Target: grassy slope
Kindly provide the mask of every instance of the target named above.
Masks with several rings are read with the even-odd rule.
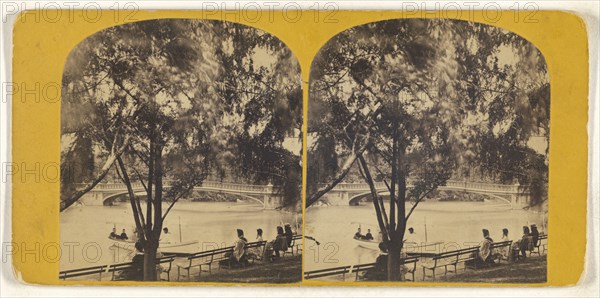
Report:
[[[479,282],[494,283],[544,283],[547,279],[547,263],[546,256],[540,257],[530,257],[516,263],[505,264],[505,263],[495,265],[490,268],[486,268],[475,270],[468,270],[464,273],[461,272],[457,275],[452,275],[450,274],[444,278],[441,278],[440,281],[453,282],[471,282],[475,283]]]
[[[301,281],[302,275],[302,261],[301,256],[294,256],[281,259],[272,263],[260,263],[252,264],[246,268],[228,269],[219,270],[210,275],[203,273],[201,278],[197,281],[206,282],[219,282],[242,283],[296,283]]]

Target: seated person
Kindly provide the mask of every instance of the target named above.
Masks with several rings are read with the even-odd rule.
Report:
[[[483,236],[484,238],[480,244],[479,256],[479,261],[481,262],[493,264],[494,262],[493,252],[492,251],[493,239],[490,237],[489,232],[486,228],[481,231],[483,232]]]
[[[109,238],[112,239],[120,239],[120,237],[116,232],[116,228],[113,228],[112,232],[109,234]]]
[[[360,226],[354,236],[355,239],[363,239],[364,236],[363,236],[361,232],[361,229]]]
[[[262,259],[265,261],[271,262],[281,257],[280,251],[286,251],[288,247],[287,245],[287,241],[284,235],[284,231],[281,226],[277,226],[277,235],[275,239],[266,243]]]
[[[127,240],[128,240],[128,235],[126,233],[125,229],[123,229],[121,235],[120,234],[120,239]]]
[[[140,281],[144,280],[144,256],[143,247],[140,242],[135,242],[135,253],[132,258],[131,262],[133,263],[131,268],[127,270],[122,271],[119,276],[119,279],[129,280],[136,281]]]
[[[244,236],[244,233],[242,229],[237,229],[237,231],[238,239],[235,241],[232,256],[232,261],[234,261],[234,265],[236,263],[243,266],[247,265],[248,260],[247,259],[246,251],[245,246],[248,241],[247,240]]]
[[[369,240],[373,240],[374,238],[372,234],[371,233],[370,229],[368,229],[368,231],[365,236],[364,239]]]
[[[529,227],[527,226],[523,226],[523,234],[522,238],[519,242],[519,249],[521,253],[520,258],[526,258],[526,252],[528,251],[532,251],[534,246],[533,242],[533,238],[530,233]]]
[[[388,252],[387,247],[384,242],[379,243],[380,254],[376,259],[374,268],[371,269],[365,272],[364,277],[365,279],[373,281],[382,281],[387,280],[387,266]]]
[[[256,248],[248,249],[247,251],[248,259],[260,260],[263,256],[263,248],[261,247],[254,247]],[[263,240],[263,231],[260,227],[257,230],[256,242],[262,242]]]
[[[277,258],[281,257],[280,256],[280,251],[287,251],[288,247],[287,240],[284,234],[284,231],[282,227],[278,225],[277,230],[277,234],[276,238],[273,242],[273,249]]]
[[[284,229],[285,233],[284,234],[286,238],[286,244],[289,248],[290,247],[292,246],[293,238],[293,232],[291,228],[290,224],[285,224]]]
[[[532,244],[534,247],[538,245],[538,243],[539,235],[540,235],[538,230],[536,224],[533,224],[529,227],[531,228],[531,232],[530,234],[532,238]],[[532,249],[533,251],[533,248]]]
[[[471,256],[475,257],[473,260],[469,260],[465,262],[465,266],[472,267],[476,268],[481,267],[486,264],[491,264],[495,263],[494,258],[492,253],[492,249],[493,239],[489,236],[489,232],[486,228],[482,230],[484,238],[479,245],[479,249],[478,254],[474,252]]]

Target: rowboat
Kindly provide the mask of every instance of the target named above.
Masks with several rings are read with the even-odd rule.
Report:
[[[379,251],[379,244],[380,242],[376,240],[370,240],[355,238],[352,239],[357,243],[357,245],[360,247],[368,249],[375,250]]]
[[[199,248],[199,241],[196,240],[192,241],[171,243],[159,243],[159,249],[162,253],[167,254],[176,254],[180,255],[185,254],[190,254],[198,252]],[[135,242],[130,240],[112,239],[108,238],[112,241],[112,245],[121,249],[134,251],[135,246]]]

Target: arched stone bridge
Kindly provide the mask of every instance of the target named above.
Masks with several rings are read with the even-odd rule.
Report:
[[[517,184],[513,185],[487,183],[479,182],[451,181],[446,181],[446,185],[436,188],[441,191],[449,191],[473,193],[486,195],[506,201],[512,208],[519,209],[527,206],[530,200],[529,187]],[[356,205],[371,193],[367,183],[340,183],[321,198],[327,205]],[[378,192],[382,194],[390,194],[384,182],[376,182],[375,186]],[[411,188],[413,184],[409,181],[407,187]]]
[[[272,185],[251,185],[206,181],[193,189],[207,192],[231,194],[241,197],[260,203],[266,209],[275,209],[281,207],[283,203],[283,198],[279,193],[278,188]],[[79,201],[85,205],[89,205],[98,206],[109,205],[120,196],[127,194],[127,189],[125,185],[121,183],[99,183],[90,191],[83,196]],[[145,189],[141,183],[133,183],[132,186],[135,193],[141,195],[145,195]],[[171,186],[166,180],[163,189],[167,189]]]

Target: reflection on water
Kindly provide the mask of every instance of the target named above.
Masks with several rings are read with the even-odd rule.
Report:
[[[246,238],[250,241],[255,240],[257,227],[263,229],[264,240],[271,240],[275,238],[277,225],[284,223],[289,223],[293,226],[301,223],[301,214],[296,215],[288,212],[273,210],[263,210],[260,206],[255,204],[224,202],[178,202],[170,212],[164,223],[177,241],[180,240],[179,225],[181,221],[181,241],[199,240],[199,250],[231,245],[237,237],[236,229],[241,227],[245,232]],[[60,221],[60,236],[63,255],[60,262],[60,270],[129,261],[129,251],[115,248],[107,237],[115,226],[119,234],[124,227],[131,237],[135,225],[129,204],[123,204],[116,206],[74,206],[61,213]],[[167,210],[165,205],[162,210]]]
[[[450,202],[428,201],[422,202],[414,212],[409,220],[408,226],[415,228],[415,234],[411,239],[418,243],[443,241],[442,247],[463,247],[478,244],[482,238],[481,228],[489,229],[492,239],[499,241],[502,235],[502,228],[509,228],[509,238],[515,240],[520,239],[522,232],[522,226],[536,223],[542,232],[544,223],[543,214],[520,210],[511,210],[507,204],[499,200],[487,200],[483,202]],[[369,203],[363,206],[335,206],[309,207],[306,212],[306,223],[305,234],[316,238],[322,244],[318,247],[312,242],[307,242],[304,262],[306,271],[340,266],[374,262],[378,254],[377,250],[360,247],[352,238],[358,227],[358,223],[361,223],[363,235],[369,227],[374,235],[379,231],[373,206]],[[407,211],[412,205],[407,204]]]

